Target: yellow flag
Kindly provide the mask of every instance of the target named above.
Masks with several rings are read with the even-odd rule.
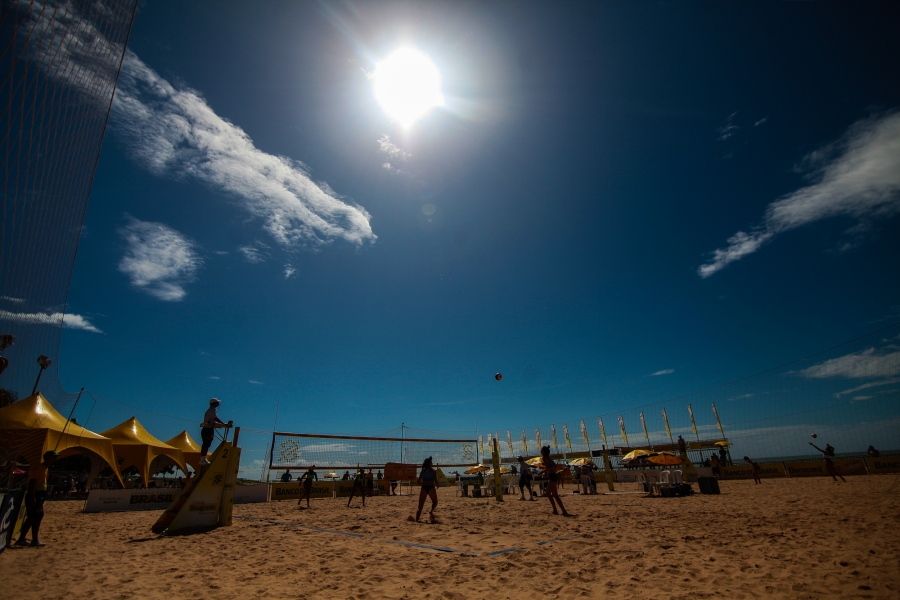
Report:
[[[598,424],[602,440],[603,440],[604,444],[604,445],[608,445],[603,422],[602,418],[598,418]]]
[[[481,454],[482,457],[485,456],[484,445],[482,436],[479,436],[478,440]]]
[[[527,453],[528,451],[527,443],[527,439],[525,431],[523,429],[522,436],[522,447],[523,453]]]
[[[564,427],[564,436],[567,448],[572,449],[569,433],[567,428],[567,424],[564,424],[563,429]]]
[[[510,431],[508,429],[507,434],[507,440],[509,451],[512,455],[514,453],[513,442],[512,444]]]
[[[583,438],[584,441],[587,447],[590,448],[590,445],[584,420],[582,420],[581,423],[581,431]]]
[[[542,448],[542,444],[540,430],[538,427],[535,432],[535,438],[538,449]]]
[[[666,432],[671,441],[673,440],[672,435],[669,424],[667,418],[666,410],[662,408],[662,415],[665,427]]]
[[[718,428],[724,439],[726,437],[725,436],[723,428],[716,408],[715,403],[712,403],[712,409],[714,413],[717,423]]]
[[[645,437],[649,446],[649,437],[647,429],[643,412],[641,412],[640,415],[640,419]]]
[[[624,443],[625,446],[628,447],[628,442],[627,435],[624,423],[624,420],[622,416],[619,417],[620,430]]]
[[[551,425],[552,444],[554,448],[554,449],[558,449],[557,439],[555,425]]]
[[[692,408],[690,404],[688,404],[687,407],[690,415],[693,433],[695,434],[695,436],[699,438],[699,436],[693,413]]]

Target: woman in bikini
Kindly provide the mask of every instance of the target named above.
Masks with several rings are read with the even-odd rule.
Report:
[[[430,518],[433,523],[435,520],[434,511],[438,503],[436,488],[437,484],[436,472],[432,465],[432,457],[429,457],[424,460],[417,482],[421,487],[416,515],[416,520],[418,523],[425,501],[426,497],[430,497],[432,504],[430,512]]]
[[[546,477],[547,481],[547,490],[546,494],[549,499],[555,515],[560,514],[557,510],[557,502],[563,516],[570,516],[564,507],[558,492],[557,485],[559,477],[557,471],[557,465],[550,457],[550,446],[545,446],[541,448],[541,453],[543,465],[542,477]]]

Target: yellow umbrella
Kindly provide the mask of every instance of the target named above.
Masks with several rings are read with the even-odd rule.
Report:
[[[580,457],[582,458],[577,458],[567,463],[571,466],[584,466],[585,464],[589,464],[593,466],[597,466],[590,458],[584,457]]]
[[[683,460],[679,457],[669,452],[660,452],[652,455],[647,458],[648,461],[654,464],[661,465],[677,465],[682,464]]]
[[[543,467],[543,461],[541,456],[537,456],[532,458],[525,461],[525,463],[531,466],[539,467]]]
[[[505,467],[501,466],[500,469],[500,473],[502,474],[506,474],[511,473],[511,470]],[[485,471],[485,475],[493,475],[494,472],[493,469],[488,469],[490,470]]]
[[[623,461],[630,461],[635,460],[639,458],[648,456],[651,454],[648,450],[638,449],[630,452],[620,459]]]
[[[463,473],[465,474],[475,474],[490,470],[490,467],[483,465],[479,465],[470,468]]]
[[[722,440],[724,441],[719,441],[714,443],[715,446],[726,447],[730,446],[730,442],[726,441]]]
[[[339,479],[340,476],[335,472],[330,472],[324,476],[324,478],[333,479]]]

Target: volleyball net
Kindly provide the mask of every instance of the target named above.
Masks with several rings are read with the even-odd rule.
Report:
[[[269,470],[278,470],[290,468],[298,469],[314,465],[319,469],[383,468],[386,463],[419,464],[427,457],[432,457],[434,463],[442,467],[469,466],[477,464],[478,452],[475,439],[449,438],[430,438],[406,436],[406,428],[402,428],[399,436],[383,437],[274,432],[270,447]]]

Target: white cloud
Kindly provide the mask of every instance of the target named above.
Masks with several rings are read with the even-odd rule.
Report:
[[[768,118],[769,117],[765,117],[759,120],[754,123],[754,127],[758,127],[762,125],[767,122]]]
[[[900,350],[885,352],[880,352],[873,348],[869,348],[862,351],[827,360],[799,372],[803,377],[820,379],[834,377],[852,378],[893,377],[900,375]]]
[[[751,229],[749,233],[740,231],[731,236],[726,247],[715,250],[711,261],[699,267],[698,274],[705,279],[730,264],[756,251],[775,236],[826,218],[840,216],[856,219],[858,224],[851,233],[864,233],[870,221],[900,213],[900,112],[894,112],[883,117],[864,120],[853,125],[841,141],[808,155],[804,160],[805,167],[814,169],[812,178],[815,182],[783,197],[768,206],[762,223]]]
[[[268,258],[259,248],[252,246],[242,246],[237,249],[244,257],[245,261],[249,263],[256,264],[264,262]]]
[[[728,401],[733,401],[752,398],[755,395],[751,393],[748,393],[740,395],[730,398],[725,399]]]
[[[219,380],[222,379],[218,376],[211,376],[207,378],[211,380]]]
[[[734,112],[728,116],[722,126],[717,129],[717,133],[719,134],[718,141],[725,141],[734,135],[741,128],[733,123],[734,118],[738,112]]]
[[[247,382],[251,384],[258,385],[263,385],[263,382],[252,380],[248,380]]]
[[[129,224],[119,230],[129,246],[119,264],[119,270],[129,276],[133,285],[162,300],[171,301],[180,301],[186,294],[183,284],[193,280],[195,273],[202,263],[202,259],[196,254],[193,243],[178,232],[161,223],[140,221],[131,217]]]
[[[196,178],[236,198],[239,205],[252,215],[263,220],[265,230],[279,243],[285,246],[305,245],[317,247],[337,238],[359,245],[376,239],[369,222],[370,216],[363,208],[340,197],[324,183],[313,183],[304,164],[288,158],[271,155],[259,150],[244,131],[216,114],[201,96],[193,90],[177,88],[161,77],[129,50],[125,57],[114,104],[113,124],[129,138],[132,153],[139,162],[153,173]]]
[[[6,296],[2,296],[2,299],[9,302],[19,304],[25,303],[27,301],[24,299]]]
[[[651,377],[652,376],[658,376],[671,374],[675,372],[675,370],[673,369],[665,369],[652,373]]]
[[[397,173],[401,173],[401,169],[396,165],[399,163],[406,163],[412,156],[411,154],[402,150],[391,141],[389,136],[386,134],[377,140],[380,152],[384,154],[389,159],[381,165],[385,169]]]
[[[103,333],[98,328],[88,321],[88,319],[80,315],[74,314],[64,314],[60,312],[50,313],[14,313],[0,310],[0,318],[30,324],[41,324],[57,326],[62,322],[63,327],[73,329],[97,333]]]
[[[285,279],[289,279],[290,277],[296,273],[296,269],[289,264],[285,264],[285,266],[284,275]]]

